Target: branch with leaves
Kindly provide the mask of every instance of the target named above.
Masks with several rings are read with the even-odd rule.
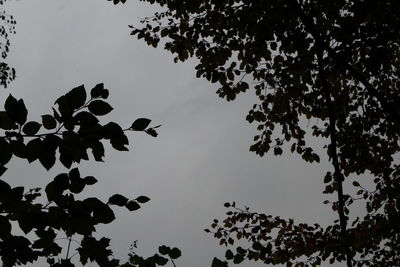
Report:
[[[34,121],[27,121],[28,111],[22,99],[17,100],[11,94],[5,101],[4,110],[0,112],[0,129],[4,132],[0,137],[0,156],[1,176],[6,175],[7,163],[15,156],[25,159],[30,163],[37,160],[48,170],[53,167],[57,159],[70,171],[58,175],[45,186],[44,195],[41,188],[26,190],[22,186],[13,188],[4,180],[0,180],[0,254],[2,262],[7,266],[31,263],[44,256],[51,266],[73,266],[71,259],[78,254],[80,263],[95,262],[100,266],[119,266],[119,260],[113,259],[109,244],[109,239],[105,237],[97,238],[93,236],[98,224],[110,224],[115,218],[112,206],[124,207],[130,211],[135,211],[151,199],[145,196],[141,196],[131,199],[119,194],[114,194],[105,202],[93,196],[82,200],[75,198],[87,187],[97,183],[97,179],[92,176],[82,177],[78,168],[70,168],[75,164],[79,164],[81,160],[89,160],[88,150],[92,153],[94,160],[103,161],[105,151],[103,142],[108,141],[115,150],[127,151],[128,139],[124,132],[131,131],[142,131],[157,137],[155,127],[149,127],[151,120],[143,118],[136,119],[130,127],[124,130],[114,122],[101,125],[99,117],[107,114],[113,109],[106,100],[110,92],[102,84],[98,84],[90,90],[89,98],[84,85],[78,86],[56,100],[56,106],[51,114],[42,115],[40,122]],[[58,243],[60,236],[66,236],[68,244],[65,258],[60,258],[62,249]],[[16,222],[19,228],[27,235],[34,235],[31,239],[14,234],[12,222]],[[79,245],[75,253],[71,251],[71,240],[77,241]],[[44,204],[39,201],[41,197],[45,198]]]

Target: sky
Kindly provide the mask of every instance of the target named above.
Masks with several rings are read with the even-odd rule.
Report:
[[[116,219],[112,224],[100,227],[98,234],[110,237],[115,256],[126,260],[130,244],[138,240],[137,252],[143,255],[152,255],[161,244],[179,247],[184,255],[176,262],[177,266],[208,267],[214,257],[223,258],[225,250],[212,235],[204,232],[214,218],[223,219],[226,210],[222,204],[233,200],[240,206],[248,206],[252,210],[286,218],[293,218],[298,222],[327,224],[336,219],[336,215],[323,202],[326,197],[322,194],[324,173],[330,166],[324,158],[320,164],[309,164],[302,161],[299,156],[286,153],[280,157],[268,155],[261,158],[248,150],[256,133],[255,126],[247,123],[245,117],[257,98],[250,92],[229,103],[217,97],[216,86],[202,79],[195,78],[195,60],[177,64],[173,63],[172,55],[162,49],[149,47],[142,41],[130,36],[129,24],[139,26],[139,19],[151,15],[158,7],[132,0],[126,4],[116,6],[105,0],[37,0],[32,1],[10,1],[6,5],[7,12],[13,15],[17,22],[17,34],[12,37],[11,49],[7,62],[17,70],[17,77],[7,90],[0,90],[0,96],[2,100],[10,93],[16,97],[23,98],[30,112],[29,119],[38,120],[42,114],[50,113],[52,105],[57,98],[76,86],[84,84],[88,90],[101,81],[110,91],[109,103],[115,108],[103,121],[115,121],[127,127],[137,118],[143,117],[152,119],[153,125],[162,124],[157,139],[141,133],[129,133],[129,152],[120,152],[107,149],[104,163],[84,162],[79,166],[82,175],[93,175],[100,181],[85,192],[105,200],[112,194],[119,193],[133,198],[144,194],[152,199],[137,212],[129,212],[124,209],[116,209]],[[58,173],[67,171],[59,164],[48,172],[38,164],[15,159],[9,164],[5,179],[9,183],[28,187],[43,186]],[[260,267],[267,265],[245,262],[238,266]],[[42,266],[38,263],[31,266]]]

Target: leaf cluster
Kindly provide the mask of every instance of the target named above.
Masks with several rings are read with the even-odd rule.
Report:
[[[164,266],[171,262],[175,267],[175,260],[181,257],[181,252],[177,247],[172,248],[168,246],[163,245],[158,248],[159,253],[156,253],[152,256],[144,258],[135,253],[136,244],[131,247],[131,251],[129,254],[129,259],[127,263],[120,266],[123,267],[149,267]]]
[[[9,162],[13,156],[25,159],[30,163],[38,160],[48,171],[58,160],[70,171],[56,175],[45,187],[44,191],[40,188],[26,190],[21,186],[12,188],[5,180],[0,179],[0,256],[4,266],[26,265],[44,257],[51,266],[73,266],[71,258],[78,254],[80,263],[95,262],[100,266],[119,266],[119,260],[113,258],[109,244],[110,240],[106,237],[96,238],[94,234],[98,224],[110,224],[116,218],[112,206],[124,207],[130,211],[136,210],[151,199],[145,196],[140,196],[130,199],[120,194],[114,194],[105,202],[96,197],[89,197],[81,199],[80,195],[86,187],[97,183],[97,179],[92,176],[82,177],[78,168],[72,168],[72,164],[79,164],[81,160],[89,160],[90,151],[95,161],[102,161],[105,153],[103,142],[107,140],[114,149],[122,151],[128,150],[128,140],[125,131],[147,131],[154,128],[149,128],[150,120],[142,118],[134,121],[131,127],[124,130],[115,122],[101,124],[100,117],[109,113],[113,109],[107,101],[109,91],[101,84],[97,84],[88,94],[83,85],[74,88],[56,100],[52,113],[43,115],[39,121],[28,121],[28,111],[22,99],[17,99],[9,94],[4,105],[4,110],[0,111],[0,127],[2,134],[0,138],[0,176],[4,176]],[[69,243],[65,258],[61,258],[62,247],[60,242]],[[69,253],[71,242],[78,244],[75,253]],[[12,229],[18,225],[25,235],[19,235]],[[27,235],[31,236],[28,240]]]
[[[0,85],[6,88],[11,81],[15,79],[16,75],[14,68],[10,67],[6,62],[3,62],[7,57],[9,50],[10,44],[10,35],[15,33],[15,28],[16,22],[12,15],[8,14],[0,7],[0,36],[1,40],[0,45],[0,52],[1,56],[0,67]],[[0,6],[3,6],[7,0],[0,1]]]
[[[279,156],[286,150],[299,154],[306,162],[317,163],[321,160],[305,136],[312,135],[320,140],[333,167],[325,176],[325,194],[337,193],[338,200],[330,203],[333,210],[340,216],[329,228],[308,230],[309,226],[301,227],[282,219],[262,222],[253,235],[249,234],[247,240],[254,245],[257,240],[250,238],[259,235],[269,237],[283,246],[272,244],[272,250],[264,253],[253,249],[251,253],[228,253],[227,258],[237,263],[241,259],[263,259],[272,263],[296,263],[296,258],[306,257],[311,265],[317,265],[329,258],[333,261],[347,261],[347,266],[399,266],[400,262],[398,242],[400,235],[398,224],[400,201],[398,193],[400,167],[398,163],[400,126],[399,96],[400,42],[400,1],[391,0],[382,2],[373,0],[357,1],[341,0],[337,1],[295,0],[279,1],[263,0],[259,1],[241,0],[215,1],[181,1],[143,0],[151,4],[156,3],[162,6],[165,10],[142,20],[140,27],[131,26],[131,34],[144,41],[150,46],[157,47],[162,42],[164,48],[173,54],[175,62],[184,61],[191,57],[197,58],[196,75],[218,85],[217,95],[231,102],[240,94],[252,89],[259,98],[245,118],[251,123],[255,123],[258,131],[250,150],[261,156],[270,151]],[[344,181],[352,176],[358,177],[360,186],[362,176],[373,176],[374,190],[360,188],[355,195],[345,194],[343,187]],[[350,220],[350,207],[356,200],[364,202],[366,216]],[[236,231],[241,217],[250,218],[247,212],[228,216],[228,225],[222,229]],[[270,225],[286,229],[282,238],[269,229]],[[216,237],[220,240],[224,235],[221,229]],[[299,262],[300,266],[307,264]]]

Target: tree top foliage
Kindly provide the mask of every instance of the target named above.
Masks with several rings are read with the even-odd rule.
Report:
[[[347,0],[330,1],[326,0],[262,0],[258,1],[242,0],[217,1],[213,0],[146,0],[151,4],[158,3],[165,10],[142,20],[142,27],[131,26],[133,35],[156,48],[161,40],[164,48],[174,54],[174,62],[184,61],[191,57],[199,59],[196,67],[197,77],[202,77],[218,85],[217,95],[230,101],[243,92],[254,90],[259,100],[248,113],[247,120],[256,124],[259,131],[250,149],[261,156],[271,150],[278,156],[288,147],[291,152],[300,154],[306,162],[319,162],[319,156],[306,141],[306,133],[322,139],[333,168],[327,171],[324,181],[326,185],[325,194],[337,193],[338,200],[331,203],[332,209],[338,213],[339,219],[328,227],[297,225],[290,221],[235,208],[227,213],[228,217],[222,224],[213,223],[214,235],[222,244],[234,245],[233,233],[237,234],[236,239],[246,238],[253,246],[227,253],[226,258],[238,264],[243,259],[260,260],[271,264],[288,263],[318,265],[324,260],[347,262],[347,266],[396,266],[400,265],[399,234],[398,221],[400,209],[399,188],[399,164],[400,104],[399,99],[400,81],[400,2],[395,0],[380,1],[372,0],[351,1]],[[350,213],[351,204],[361,198],[366,208],[364,218],[354,218]],[[355,178],[356,195],[344,194],[343,181]],[[374,188],[367,191],[362,178],[372,175]]]

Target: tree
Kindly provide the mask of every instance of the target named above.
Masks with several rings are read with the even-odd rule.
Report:
[[[11,94],[5,101],[4,110],[0,112],[0,128],[4,132],[0,137],[0,173],[2,177],[7,170],[6,165],[13,156],[25,159],[30,163],[37,160],[48,170],[53,167],[57,159],[70,171],[57,175],[45,188],[45,201],[39,201],[43,191],[39,188],[25,190],[23,186],[13,188],[3,180],[0,180],[0,253],[3,264],[10,266],[32,262],[41,257],[46,257],[50,266],[73,266],[70,260],[74,256],[70,251],[70,245],[72,241],[79,243],[78,253],[82,264],[92,260],[101,266],[119,266],[119,261],[112,258],[112,251],[108,248],[110,239],[103,237],[97,240],[93,235],[97,225],[111,223],[115,218],[111,205],[127,208],[130,212],[141,208],[141,204],[148,202],[149,198],[144,195],[131,199],[119,194],[111,195],[106,202],[92,196],[82,200],[77,198],[85,187],[95,184],[98,180],[92,176],[82,177],[78,168],[72,168],[74,164],[79,164],[81,160],[89,160],[89,150],[96,161],[103,161],[104,151],[104,141],[108,141],[114,149],[127,152],[128,139],[124,132],[131,131],[144,131],[151,135],[156,136],[154,128],[148,127],[151,120],[143,118],[136,119],[129,128],[123,129],[113,121],[102,125],[98,117],[108,114],[113,108],[106,102],[109,92],[101,83],[92,88],[88,98],[84,86],[79,86],[57,99],[56,105],[51,114],[46,114],[41,117],[41,121],[27,121],[28,112],[22,99],[17,100]],[[26,237],[13,234],[11,221],[17,222],[19,227],[26,235],[31,233],[35,236],[32,241]],[[66,255],[61,261],[56,261],[62,250],[56,240],[61,239],[67,240],[68,244]]]
[[[4,61],[8,55],[10,43],[9,35],[15,33],[15,26],[16,22],[14,18],[3,10],[0,10],[0,35],[1,39],[0,44],[0,49],[1,57]],[[0,85],[6,87],[11,81],[15,79],[15,70],[6,63],[1,61],[0,64]],[[0,5],[3,5],[6,0],[0,0]]]
[[[175,55],[174,62],[184,61],[191,57],[197,57],[196,75],[219,85],[217,95],[230,101],[235,99],[237,95],[250,89],[254,90],[259,100],[248,113],[247,120],[257,125],[258,132],[250,149],[261,156],[272,150],[275,155],[281,155],[285,149],[298,154],[307,162],[318,163],[320,158],[304,137],[310,134],[326,143],[324,147],[333,169],[327,170],[324,180],[326,187],[323,194],[337,194],[336,201],[326,201],[338,215],[338,220],[328,226],[297,224],[293,221],[238,208],[234,203],[226,203],[228,217],[222,222],[214,220],[211,231],[221,244],[233,246],[238,239],[248,239],[249,247],[226,251],[226,259],[238,263],[244,260],[260,260],[267,264],[308,265],[316,266],[327,260],[331,263],[345,261],[348,266],[400,266],[400,240],[399,225],[400,215],[399,180],[400,168],[398,163],[400,124],[399,94],[400,46],[400,2],[393,0],[380,1],[370,0],[357,1],[341,0],[337,1],[303,0],[270,1],[230,0],[223,1],[205,0],[190,1],[182,0],[142,0],[151,4],[158,3],[165,10],[142,20],[143,27],[138,28],[131,26],[133,35],[155,48],[163,39],[164,48]],[[359,219],[350,213],[354,200],[365,204],[365,216]],[[367,183],[363,177],[372,177],[373,189],[368,190]],[[343,188],[343,183],[355,178],[352,188]],[[214,266],[225,264],[221,261]]]
[[[97,238],[94,234],[98,225],[111,223],[115,218],[113,206],[123,207],[131,211],[137,210],[150,199],[143,195],[131,199],[119,194],[111,195],[106,201],[93,196],[82,199],[81,193],[87,187],[98,182],[94,176],[82,176],[77,166],[83,160],[103,161],[106,141],[116,150],[127,151],[128,139],[126,132],[133,131],[146,133],[154,137],[158,136],[156,130],[159,126],[150,127],[151,120],[146,118],[138,118],[128,127],[124,129],[115,122],[102,123],[100,117],[109,114],[113,109],[107,101],[109,90],[100,82],[88,92],[83,85],[74,88],[56,100],[51,112],[43,115],[38,121],[28,120],[28,111],[23,100],[14,98],[11,94],[5,99],[4,110],[0,110],[0,178],[0,241],[0,254],[2,266],[25,265],[36,261],[41,258],[45,258],[50,266],[75,266],[71,260],[75,255],[79,255],[79,262],[84,265],[89,262],[94,262],[101,266],[120,266],[119,260],[113,257],[113,253],[109,246],[110,239],[103,237]],[[64,173],[60,173],[45,186],[44,190],[39,188],[26,189],[22,186],[12,187],[4,179],[7,169],[7,165],[14,156],[25,159],[30,163],[37,161],[48,170],[54,166],[57,160],[68,170]],[[6,58],[10,43],[8,34],[14,32],[15,20],[9,15],[2,11],[0,19],[3,23],[0,27],[2,58]],[[159,256],[155,263],[163,265],[180,257],[180,249],[161,246],[160,253],[170,258]],[[15,71],[5,63],[1,63],[1,83],[4,87],[15,78]],[[156,256],[137,259],[130,254],[130,261],[122,266],[156,266],[150,261]],[[25,235],[16,234],[16,228],[22,231]],[[71,243],[75,243],[76,251],[72,251]]]

